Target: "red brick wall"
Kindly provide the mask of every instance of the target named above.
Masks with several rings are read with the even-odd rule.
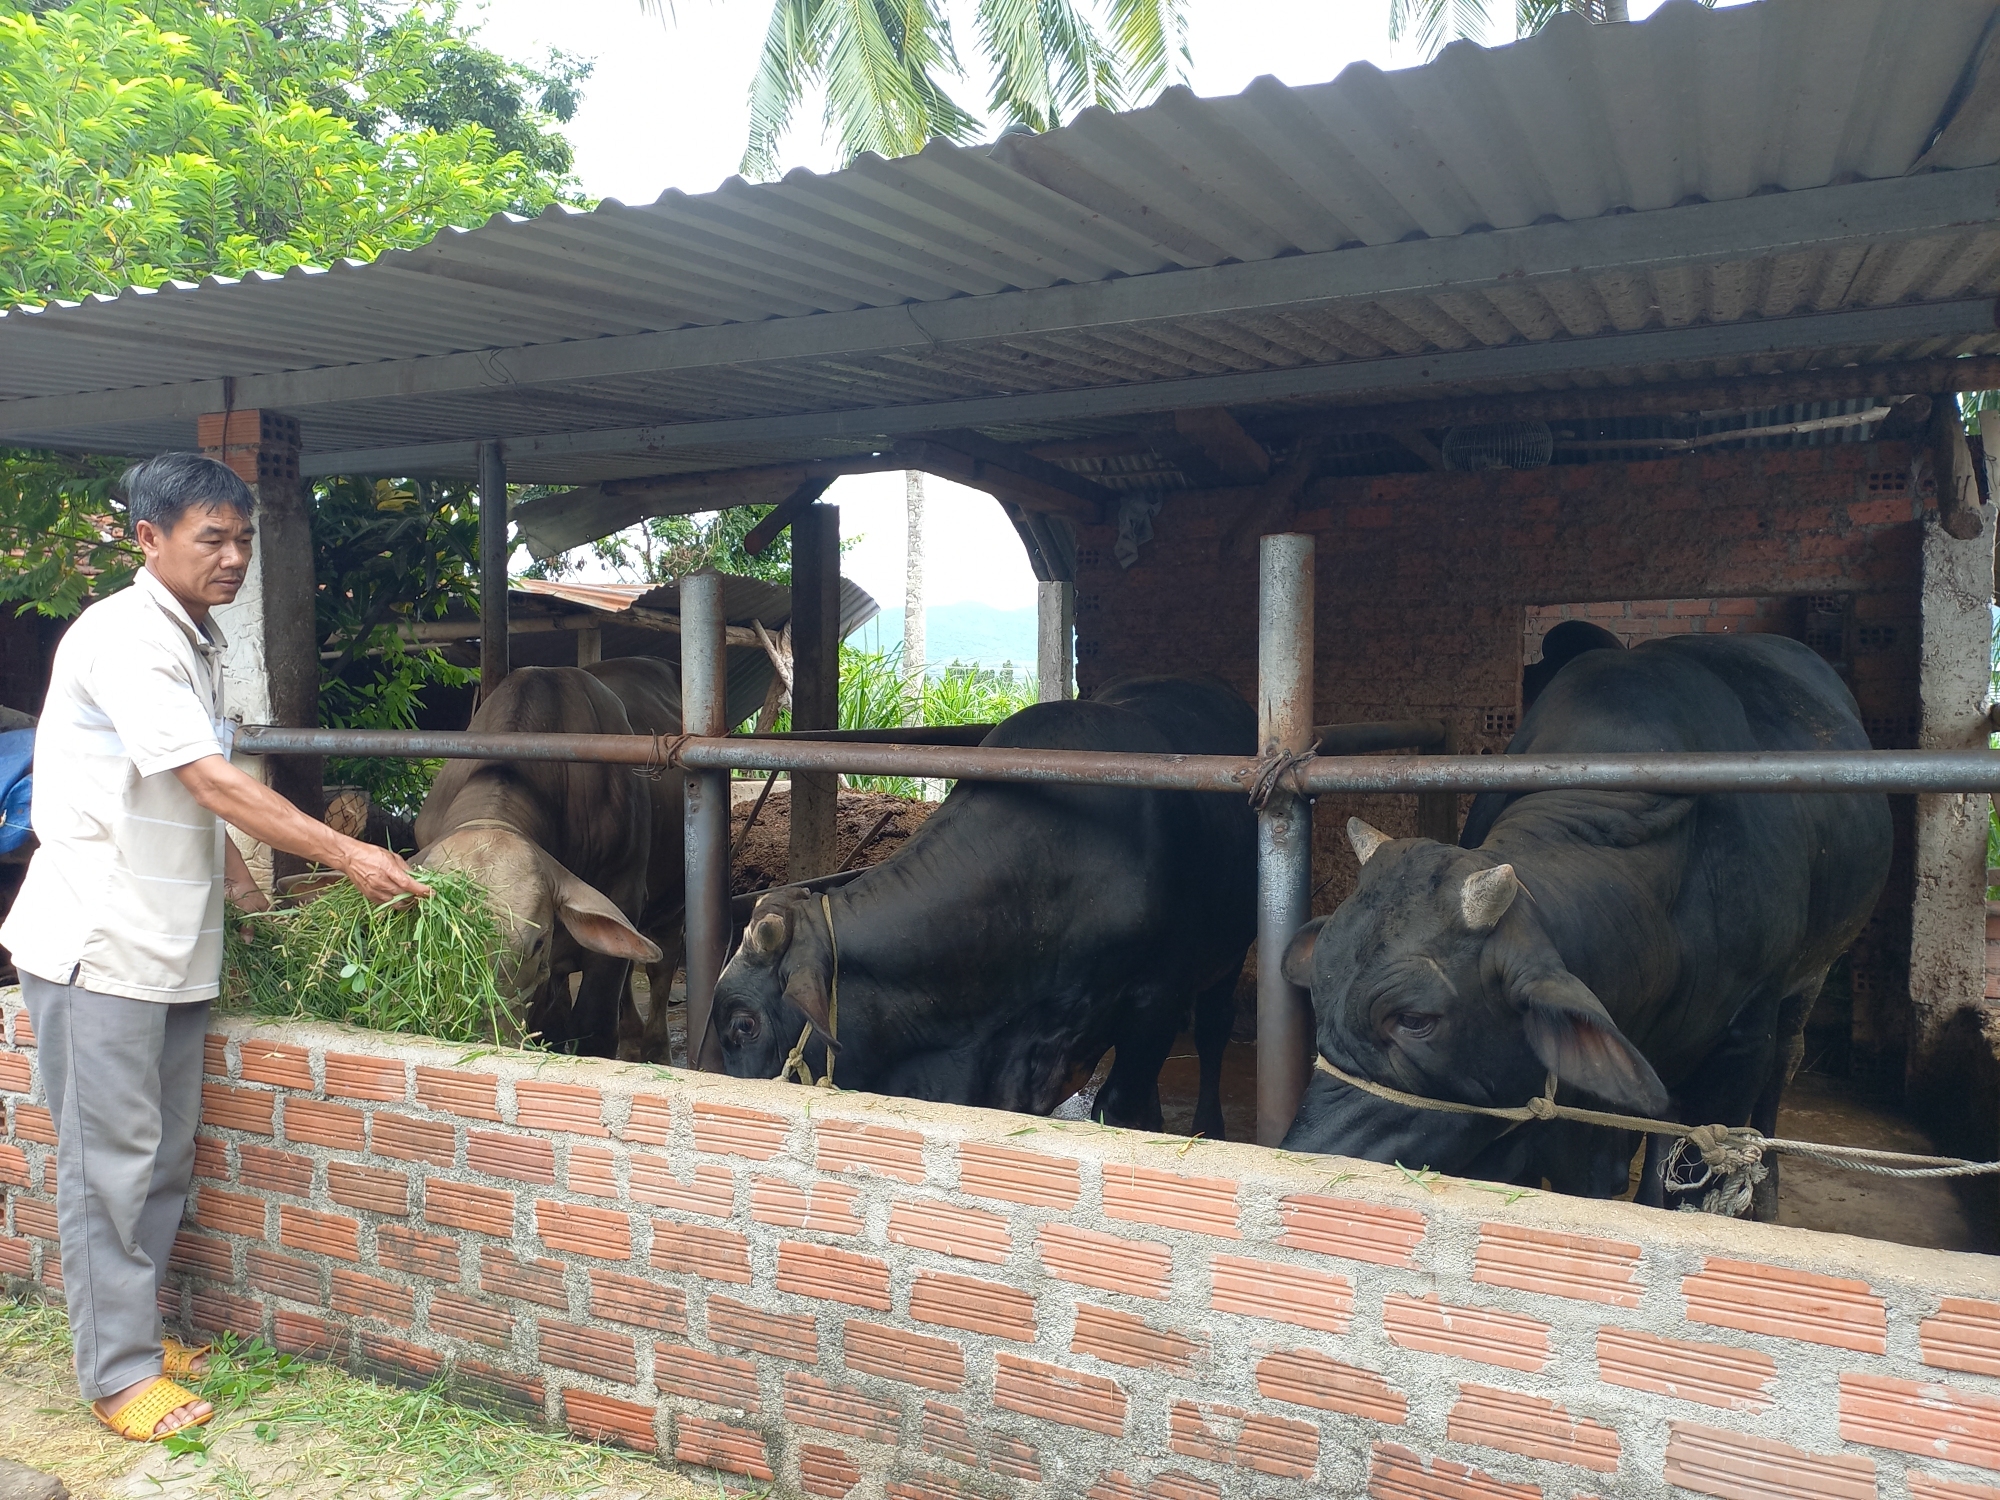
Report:
[[[1539,660],[1542,639],[1554,625],[1570,619],[1586,620],[1614,633],[1628,648],[1647,640],[1685,634],[1768,633],[1800,636],[1804,601],[1780,597],[1747,598],[1604,601],[1526,606],[1522,664]]]
[[[1848,679],[1879,748],[1915,746],[1922,500],[1908,488],[1909,446],[1884,442],[1487,473],[1413,474],[1316,482],[1291,525],[1317,537],[1316,697],[1320,721],[1422,717],[1449,720],[1463,753],[1499,753],[1511,733],[1518,707],[1524,636],[1531,608],[1614,603],[1620,612],[1673,611],[1690,601],[1753,600],[1802,615],[1812,596],[1836,596]],[[1254,545],[1223,561],[1217,547],[1242,501],[1221,491],[1168,496],[1135,568],[1117,567],[1108,528],[1083,534],[1076,592],[1079,680],[1084,691],[1121,672],[1213,671],[1255,700],[1257,571]],[[1908,808],[1901,808],[1896,870],[1855,966],[1854,1045],[1872,1071],[1899,1078],[1912,878]],[[1350,891],[1356,867],[1341,828],[1356,814],[1397,836],[1415,833],[1414,797],[1322,798],[1316,811],[1315,910],[1331,910]]]
[[[983,1112],[561,1058],[488,1055],[322,1027],[227,1023],[210,1041],[197,1182],[165,1306],[200,1331],[235,1330],[399,1381],[446,1379],[459,1397],[812,1497],[1170,1500],[1361,1495],[1381,1500],[1553,1500],[1631,1494],[1978,1497],[2000,1482],[2000,1270],[1994,1260],[1417,1177],[1397,1169]],[[7,1107],[0,1268],[11,1282],[60,1289],[50,1140],[24,1014],[9,1002],[0,1078]]]

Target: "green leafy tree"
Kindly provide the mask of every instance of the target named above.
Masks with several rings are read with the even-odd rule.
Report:
[[[752,119],[741,170],[755,178],[777,176],[777,146],[809,88],[825,87],[826,124],[846,158],[870,151],[889,158],[914,153],[934,138],[963,143],[978,136],[981,121],[952,97],[948,84],[964,78],[946,0],[774,0],[759,65],[750,90]],[[994,72],[988,110],[1009,123],[1046,131],[1085,106],[1120,108],[1138,103],[1187,60],[1184,0],[977,0],[972,19],[977,44]],[[641,0],[656,10],[660,0]]]
[[[575,195],[571,148],[557,128],[574,114],[589,67],[559,53],[531,68],[481,48],[452,5],[389,0],[80,0],[8,10],[0,0],[0,305],[31,305],[209,276],[281,271],[423,244],[447,226],[473,227],[497,212],[531,214]],[[463,489],[335,479],[314,488],[318,634],[335,654],[322,674],[322,722],[358,727],[411,727],[425,688],[467,678],[437,651],[406,648],[397,627],[475,598],[476,516]],[[124,585],[138,565],[114,482],[128,460],[0,450],[0,599],[61,617]],[[415,805],[429,777],[403,762],[352,762],[333,769],[401,810]]]
[[[447,225],[471,225],[500,210],[535,213],[570,188],[568,146],[551,143],[530,93],[573,108],[574,64],[560,75],[516,75],[462,35],[412,11],[392,19],[364,0],[283,18],[317,25],[294,36],[272,31],[269,0],[246,0],[243,10],[212,10],[186,0],[157,0],[144,11],[116,0],[80,0],[45,12],[0,18],[0,302],[30,304],[214,274],[277,271],[422,244]],[[509,151],[489,119],[518,143]]]
[[[343,478],[320,482],[315,492],[316,636],[336,654],[322,664],[318,719],[326,727],[415,729],[426,687],[465,687],[477,679],[477,671],[455,665],[437,650],[409,647],[401,628],[441,617],[454,607],[478,610],[478,523],[475,499],[468,485],[426,481],[404,484]],[[437,768],[437,762],[357,758],[329,761],[329,783],[365,787],[374,800],[402,816],[414,816]]]
[[[749,533],[774,506],[742,506],[707,515],[651,517],[624,531],[529,566],[527,577],[559,578],[571,575],[594,559],[630,582],[667,583],[703,567],[789,586],[791,579],[791,536],[787,528],[758,556],[749,555],[744,544]]]
[[[1489,37],[1493,23],[1494,0],[1391,0],[1388,31],[1392,40],[1413,39],[1425,57],[1433,56],[1449,42],[1461,39],[1483,41]],[[1621,22],[1630,20],[1629,0],[1513,0],[1514,37],[1530,36],[1560,14],[1571,11],[1596,22]],[[1716,0],[1696,0],[1711,8]],[[1498,0],[1503,12],[1507,0]]]

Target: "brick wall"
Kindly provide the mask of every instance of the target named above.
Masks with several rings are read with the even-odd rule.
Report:
[[[938,1106],[588,1061],[482,1054],[331,1028],[226,1022],[210,1040],[197,1180],[167,1309],[199,1330],[233,1329],[399,1381],[444,1377],[461,1397],[815,1498],[1174,1500],[1369,1494],[1375,1500],[1558,1500],[1633,1495],[1989,1500],[2000,1493],[2000,1269],[1991,1259],[1410,1177],[1392,1168]],[[9,1001],[0,1078],[7,1109],[0,1267],[11,1281],[59,1289],[50,1142],[25,1015]]]
[[[1825,620],[1805,615],[1832,596],[1848,679],[1878,748],[1916,746],[1923,498],[1909,487],[1909,445],[1878,442],[1481,473],[1428,473],[1316,481],[1289,525],[1317,537],[1316,701],[1320,721],[1431,717],[1448,720],[1462,753],[1499,753],[1514,729],[1529,610],[1560,606],[1672,611],[1692,601],[1762,601],[1797,618],[1786,632],[1803,635]],[[1083,690],[1125,672],[1215,672],[1255,701],[1257,569],[1254,546],[1224,561],[1217,546],[1243,501],[1226,491],[1168,495],[1136,567],[1118,568],[1109,529],[1082,533],[1077,586],[1078,669]],[[1901,1079],[1913,878],[1910,809],[1898,807],[1898,853],[1881,909],[1856,953],[1850,1030],[1857,1068],[1871,1078]],[[1315,834],[1315,910],[1331,911],[1351,890],[1357,867],[1341,829],[1355,814],[1398,837],[1416,833],[1414,797],[1321,798]]]
[[[1582,619],[1612,632],[1628,647],[1650,640],[1674,635],[1769,633],[1800,636],[1804,601],[1781,597],[1620,601],[1530,605],[1525,610],[1522,664],[1540,659],[1542,639],[1553,626],[1566,620]]]

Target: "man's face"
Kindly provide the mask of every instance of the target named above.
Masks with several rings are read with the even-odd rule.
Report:
[[[195,504],[184,511],[169,531],[142,520],[136,526],[136,536],[151,571],[197,620],[204,618],[210,607],[232,603],[243,585],[251,557],[254,528],[250,517],[229,504]]]

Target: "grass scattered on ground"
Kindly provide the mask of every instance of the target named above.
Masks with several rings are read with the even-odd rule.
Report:
[[[260,1340],[221,1339],[199,1390],[218,1412],[209,1426],[150,1448],[126,1443],[99,1426],[73,1394],[67,1323],[61,1310],[33,1301],[0,1301],[0,1372],[49,1393],[48,1406],[29,1413],[19,1401],[5,1403],[3,1452],[59,1475],[79,1494],[104,1493],[99,1487],[151,1459],[145,1489],[178,1497],[296,1497],[300,1500],[426,1500],[462,1497],[646,1496],[646,1500],[706,1500],[718,1493],[718,1480],[687,1477],[636,1454],[588,1444],[453,1402],[437,1386],[414,1391],[348,1375],[334,1367],[279,1354]]]
[[[301,905],[252,914],[230,911],[226,922],[222,1006],[276,1018],[307,1018],[462,1042],[512,1039],[508,1006],[495,981],[493,959],[502,937],[488,894],[471,875],[451,870],[426,871],[423,876],[435,894],[424,900],[401,899],[376,907],[344,880]]]

